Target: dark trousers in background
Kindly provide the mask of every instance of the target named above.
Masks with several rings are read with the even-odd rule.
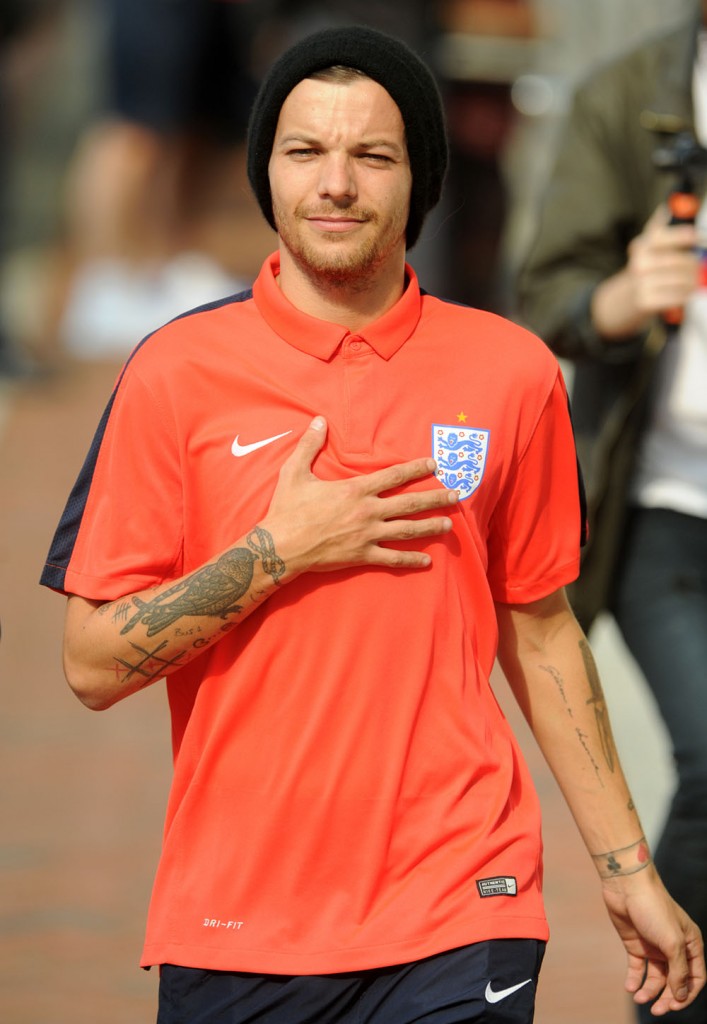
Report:
[[[614,613],[623,637],[653,693],[671,741],[677,774],[677,786],[655,855],[656,864],[669,891],[707,935],[707,520],[663,509],[633,509],[630,516],[624,552],[617,585]],[[703,992],[687,1010],[661,1018],[687,1024],[707,1024],[707,992]],[[646,1006],[638,1011],[640,1022],[656,1021]]]

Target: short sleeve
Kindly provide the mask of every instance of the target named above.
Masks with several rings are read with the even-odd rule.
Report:
[[[40,582],[57,590],[97,600],[110,600],[180,575],[183,540],[182,493],[179,450],[171,411],[128,364],[109,402],[54,537]]]
[[[559,368],[554,384],[528,440],[518,439],[518,453],[491,520],[489,538],[489,581],[494,600],[505,603],[527,603],[546,596],[577,578],[585,525],[583,489],[577,458],[567,395]]]

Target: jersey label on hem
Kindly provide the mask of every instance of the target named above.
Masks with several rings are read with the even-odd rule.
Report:
[[[496,896],[517,896],[517,881],[515,877],[509,876],[499,876],[485,879],[477,879],[476,883],[479,893],[482,898],[486,898]]]

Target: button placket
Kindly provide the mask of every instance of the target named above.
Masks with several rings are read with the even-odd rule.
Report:
[[[345,416],[345,442],[347,451],[357,454],[369,454],[372,450],[374,428],[372,400],[375,390],[371,372],[377,358],[376,354],[361,336],[353,335],[344,342],[343,353],[344,357],[346,405]]]

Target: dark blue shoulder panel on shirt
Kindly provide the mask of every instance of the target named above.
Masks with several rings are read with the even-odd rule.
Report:
[[[462,308],[473,309],[475,308],[464,302],[448,298],[435,294],[431,293],[420,286],[420,295],[424,297],[426,296],[437,299],[438,301],[448,305],[457,306]]]
[[[125,364],[100,420],[85,460],[67,502],[51,544],[47,560],[40,578],[40,584],[59,591],[64,591],[65,576],[78,534],[92,481],[98,456],[116,395],[124,374],[135,355],[161,328],[147,335],[134,349]],[[252,298],[252,288],[242,292],[199,306],[175,317],[172,322],[235,303],[246,301]]]

